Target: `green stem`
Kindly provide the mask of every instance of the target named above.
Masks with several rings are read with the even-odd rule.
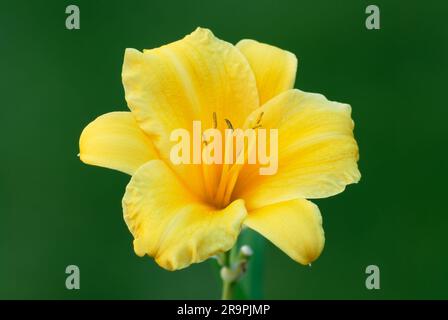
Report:
[[[232,295],[231,288],[231,282],[226,280],[222,279],[222,292],[221,299],[224,300],[230,300]],[[231,251],[228,251],[222,254],[222,267],[226,267],[228,268],[231,264],[230,259],[231,261]]]
[[[226,267],[230,269],[232,268],[234,260],[237,254],[238,247],[236,244],[231,250],[224,253],[222,257],[223,257],[222,262],[223,260],[223,267]],[[222,297],[221,295],[222,300],[231,300],[233,296],[233,292],[232,291],[234,282],[222,279],[223,282],[222,287]]]
[[[232,298],[232,283],[229,281],[223,281],[222,297],[220,298],[223,300],[231,300]]]

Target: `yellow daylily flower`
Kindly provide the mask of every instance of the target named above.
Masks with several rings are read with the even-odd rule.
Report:
[[[342,192],[347,184],[359,182],[360,174],[357,167],[358,147],[353,135],[353,124],[350,105],[328,101],[324,96],[293,89],[297,66],[296,56],[290,52],[252,40],[242,40],[235,46],[217,38],[207,29],[200,28],[180,40],[155,49],[140,51],[131,48],[125,51],[122,77],[126,99],[130,112],[113,112],[100,116],[86,127],[80,137],[80,159],[85,163],[114,169],[132,175],[122,202],[125,222],[133,236],[135,253],[140,256],[149,255],[162,267],[169,270],[181,269],[232,248],[243,225],[253,229],[268,239],[293,259],[302,264],[308,264],[318,258],[324,246],[324,234],[321,215],[317,206],[306,199],[324,198]],[[170,151],[175,143],[170,140],[170,133],[177,128],[192,130],[192,121],[201,121],[203,127],[224,130],[231,124],[232,128],[253,128],[259,124],[264,128],[278,130],[278,172],[274,175],[259,175],[258,165],[174,164],[170,161]]]

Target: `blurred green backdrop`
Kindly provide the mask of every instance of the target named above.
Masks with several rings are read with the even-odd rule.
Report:
[[[447,83],[447,3],[440,1],[374,1],[290,0],[163,1],[137,0],[10,1],[0,0],[1,171],[0,186],[0,298],[84,299],[97,298],[152,299],[179,298],[219,298],[220,286],[212,260],[175,273],[162,270],[149,258],[139,258],[133,253],[130,235],[122,219],[121,198],[129,177],[114,171],[83,165],[77,157],[79,133],[96,116],[114,110],[126,110],[120,74],[124,48],[131,47],[140,49],[155,47],[179,39],[199,26],[208,27],[220,38],[235,43],[242,38],[252,38],[290,50],[300,58],[296,87],[308,91],[324,93],[329,99],[351,103],[356,124],[355,133],[360,146],[362,181],[337,197],[317,201],[323,214],[327,243],[322,256],[311,268],[298,265],[267,242],[263,269],[256,280],[266,298],[276,299],[349,298],[359,299],[398,298],[448,298],[448,275],[446,199],[448,120],[445,94]],[[81,30],[72,31],[65,29],[65,7],[70,4],[79,5],[81,13]],[[81,268],[81,290],[68,291],[65,287],[65,266],[75,264]],[[365,289],[365,268],[372,263],[381,268],[381,290]],[[367,30],[365,9],[368,4],[377,4],[381,11],[381,30]]]

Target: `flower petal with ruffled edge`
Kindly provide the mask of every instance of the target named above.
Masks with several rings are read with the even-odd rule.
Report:
[[[331,101],[319,94],[308,93],[296,89],[285,92],[272,99],[252,114],[248,119],[248,123],[254,123],[263,112],[261,124],[264,129],[278,129],[278,172],[273,175],[259,175],[259,166],[253,165],[245,165],[240,174],[232,199],[243,198],[249,211],[258,208],[275,203],[299,198],[308,199],[329,197],[343,191],[346,185],[358,182],[360,178],[360,173],[357,166],[358,156],[358,147],[353,135],[354,124],[351,118],[351,109],[349,105]],[[271,144],[268,139],[267,145]]]
[[[277,203],[257,209],[249,213],[245,221],[245,225],[258,232],[278,247],[294,260],[305,265],[310,263],[317,259],[323,250],[325,240],[322,225],[322,218],[319,210],[317,206],[311,202],[303,199],[298,199],[289,201]]]
[[[203,203],[193,194],[186,187],[176,176],[174,172],[161,160],[153,160],[139,168],[128,185],[123,200],[124,218],[129,229],[134,237],[134,250],[139,257],[147,254],[155,258],[156,262],[162,267],[169,270],[183,269],[193,263],[200,262],[212,256],[230,249],[234,246],[247,212],[243,200],[237,200],[230,204],[222,210],[218,210]]]
[[[237,43],[236,47],[245,55],[255,75],[261,105],[277,95],[285,91],[294,87],[297,69],[297,57],[292,53],[274,46],[258,42],[254,40],[244,39]]]

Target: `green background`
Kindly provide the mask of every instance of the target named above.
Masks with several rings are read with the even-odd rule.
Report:
[[[212,260],[177,272],[169,272],[159,268],[149,257],[139,258],[132,252],[132,239],[122,219],[121,200],[129,175],[82,164],[77,157],[79,136],[84,126],[100,114],[115,110],[126,110],[121,80],[121,67],[125,47],[152,48],[179,39],[199,26],[208,27],[219,37],[233,43],[242,38],[252,38],[290,50],[300,58],[296,88],[325,94],[329,99],[351,103],[356,124],[355,132],[360,148],[362,180],[338,196],[317,201],[323,215],[327,243],[322,255],[311,268],[298,265],[270,243],[265,243],[265,254],[255,253],[264,268],[252,276],[253,287],[262,290],[253,297],[296,299],[448,298],[447,214],[446,205],[448,114],[445,95],[447,83],[447,3],[440,1],[335,1],[331,0],[251,1],[144,1],[82,0],[64,1],[0,1],[0,138],[0,298],[82,299],[99,298],[149,299],[186,298],[220,298],[220,285]],[[81,290],[65,290],[65,266],[75,264],[81,268]],[[65,29],[65,7],[76,3],[81,9],[81,30]],[[365,268],[373,263],[381,269],[381,290],[365,289]],[[367,30],[365,9],[368,4],[377,4],[381,11],[381,30]]]

